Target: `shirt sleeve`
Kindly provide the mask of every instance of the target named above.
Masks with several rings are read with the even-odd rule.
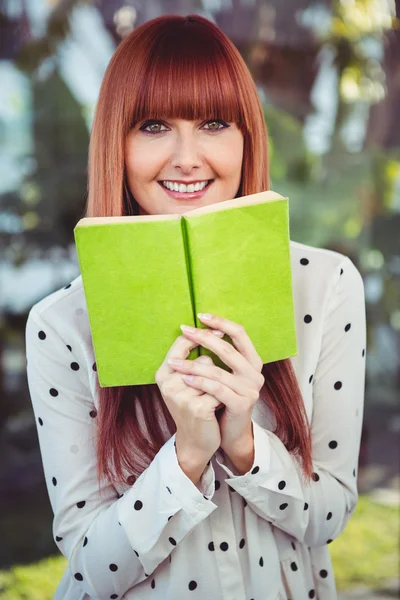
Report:
[[[61,552],[68,560],[69,568],[77,586],[86,593],[100,600],[123,596],[126,591],[148,577],[182,540],[217,507],[211,500],[214,492],[214,472],[211,465],[206,468],[198,485],[194,485],[181,469],[176,456],[174,434],[162,447],[149,466],[123,495],[119,495],[114,486],[103,480],[99,488],[96,473],[96,412],[89,386],[87,367],[75,361],[71,350],[33,306],[29,314],[26,327],[27,378],[38,434],[45,479],[54,516],[53,533],[56,544]]]
[[[346,256],[336,272],[325,315],[321,349],[314,376],[313,399],[313,412],[311,420],[313,475],[311,483],[306,483],[303,478],[299,462],[285,447],[278,437],[253,421],[254,444],[255,448],[254,462],[249,472],[243,475],[237,475],[230,460],[219,450],[217,454],[217,461],[229,477],[226,482],[243,496],[252,509],[261,517],[311,547],[317,547],[330,542],[342,532],[356,506],[358,498],[356,477],[361,436],[364,401],[366,326],[364,288],[361,274]]]

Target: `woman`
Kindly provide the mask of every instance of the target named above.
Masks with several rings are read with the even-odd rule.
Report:
[[[218,315],[203,321],[211,331],[184,332],[175,340],[157,373],[155,385],[100,389],[81,277],[37,303],[30,311],[26,332],[28,381],[37,424],[46,481],[53,511],[55,543],[70,563],[54,596],[55,600],[117,599],[275,600],[315,598],[329,600],[337,597],[327,544],[342,532],[357,502],[356,476],[363,408],[365,365],[365,310],[362,278],[352,262],[342,254],[291,242],[291,250],[298,356],[264,366],[242,325]],[[108,66],[101,89],[90,141],[88,216],[108,216],[176,213],[268,189],[267,136],[257,90],[239,53],[221,31],[205,18],[165,16],[143,24],[121,43]],[[199,344],[212,349],[233,371],[221,372],[207,356],[188,362],[189,351]],[[182,366],[169,364],[169,359],[182,360]],[[232,345],[220,337],[229,334]],[[182,375],[194,375],[192,383]]]

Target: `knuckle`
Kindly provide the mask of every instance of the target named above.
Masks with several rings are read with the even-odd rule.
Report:
[[[265,381],[265,377],[261,374],[260,373],[259,382],[260,387],[262,387],[264,385]]]

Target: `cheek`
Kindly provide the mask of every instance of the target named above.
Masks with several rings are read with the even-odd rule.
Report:
[[[148,144],[136,144],[132,143],[126,148],[125,155],[125,161],[128,179],[134,186],[137,182],[145,183],[154,179],[159,171],[159,164],[161,164],[161,159],[158,155],[157,151]]]

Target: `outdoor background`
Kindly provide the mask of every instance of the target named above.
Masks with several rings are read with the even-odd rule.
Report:
[[[399,473],[400,313],[400,0],[108,0],[102,1],[53,0],[0,0],[0,600],[50,600],[66,565],[52,538],[52,514],[44,482],[36,429],[27,386],[24,333],[27,315],[32,305],[79,275],[72,230],[83,213],[86,197],[87,155],[92,119],[104,71],[118,43],[138,25],[161,14],[200,14],[214,21],[237,45],[257,83],[269,134],[271,188],[290,199],[291,239],[305,244],[333,249],[349,256],[361,272],[365,284],[368,330],[365,416],[360,461],[360,503],[344,534],[330,545],[341,597],[373,598],[398,597]]]

